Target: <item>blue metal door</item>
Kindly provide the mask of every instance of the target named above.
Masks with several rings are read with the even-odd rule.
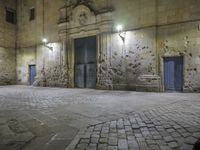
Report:
[[[36,66],[34,65],[30,65],[29,68],[29,75],[30,81],[30,85],[34,85],[33,84],[35,80],[36,74]]]
[[[97,69],[96,64],[96,37],[94,36],[91,37],[81,38],[75,40],[75,82],[75,87],[82,88],[95,88],[96,86],[96,79],[97,81],[96,72]]]
[[[164,58],[164,82],[165,90],[174,91],[182,91],[183,89],[183,57],[168,57]]]
[[[95,88],[96,86],[96,81],[97,79],[96,72],[97,68],[96,70],[96,64],[87,64],[86,67],[86,87],[89,88]]]
[[[84,76],[85,70],[85,65],[83,64],[78,64],[76,65],[75,66],[75,75],[76,79],[75,77],[75,83],[76,87],[80,88],[84,88],[85,86],[85,80]]]

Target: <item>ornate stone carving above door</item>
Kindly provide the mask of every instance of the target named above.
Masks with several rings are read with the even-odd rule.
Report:
[[[73,17],[74,25],[75,27],[89,24],[93,24],[96,23],[94,12],[91,11],[87,6],[83,5],[81,5],[77,6],[74,10],[73,8]]]
[[[93,10],[91,4],[92,3],[88,0],[80,0],[76,2],[78,3],[70,3],[70,2],[60,9],[60,16],[59,20],[58,25],[61,29],[60,28],[59,34],[65,36],[67,31],[70,35],[75,33],[86,32],[91,32],[91,31],[96,34],[103,32],[107,32],[112,30],[112,9],[110,8],[105,8],[102,10]]]

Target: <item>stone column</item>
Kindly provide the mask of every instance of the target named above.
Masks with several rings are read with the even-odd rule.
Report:
[[[73,70],[74,66],[74,56],[73,39],[71,37],[67,37],[66,40],[66,45],[65,43],[66,48],[65,53],[65,64],[67,69],[68,77],[68,87],[74,87],[74,82],[73,84],[74,78],[74,68]]]
[[[97,66],[98,64],[97,75],[97,87],[99,88],[110,89],[111,85],[112,87],[111,72],[111,67],[112,61],[111,63],[112,51],[112,47],[111,49],[112,43],[112,34],[107,32],[108,33],[100,33],[97,37],[97,51],[98,59]]]

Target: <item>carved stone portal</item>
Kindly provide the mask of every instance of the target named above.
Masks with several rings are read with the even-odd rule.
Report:
[[[74,58],[75,52],[73,44],[74,40],[74,39],[79,38],[98,35],[97,36],[98,41],[102,39],[102,34],[106,34],[108,39],[110,37],[109,36],[112,32],[113,25],[112,16],[112,9],[108,8],[104,8],[103,10],[93,10],[91,6],[89,0],[80,0],[75,4],[66,5],[60,9],[60,17],[58,25],[60,27],[59,34],[60,38],[66,46],[65,50],[64,50],[66,54],[65,57],[65,64],[67,64],[68,68],[68,75],[69,87],[74,87],[74,73],[75,75],[74,66]],[[99,48],[97,56],[101,56],[101,51]],[[98,85],[104,82],[100,82],[97,78],[98,82]],[[100,74],[98,73],[98,79],[99,78]],[[100,64],[99,66],[98,64],[99,68],[101,68]],[[107,41],[103,44],[108,43]]]

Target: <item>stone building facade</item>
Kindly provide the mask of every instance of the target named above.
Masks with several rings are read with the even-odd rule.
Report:
[[[30,84],[31,76],[30,66],[35,66],[37,75],[33,84],[39,86],[68,87],[79,87],[79,82],[86,82],[94,80],[95,75],[95,88],[102,89],[115,89],[145,91],[165,91],[166,87],[166,82],[175,87],[180,86],[182,91],[186,91],[196,92],[200,91],[200,10],[199,12],[200,1],[194,0],[176,0],[176,4],[173,0],[91,0],[34,0],[16,0],[16,4],[14,0],[5,1],[0,4],[0,11],[4,12],[6,3],[11,7],[17,10],[17,25],[5,25],[4,14],[1,13],[0,20],[3,20],[0,25],[0,55],[1,67],[0,78],[0,84],[12,84],[16,82],[19,84]],[[82,64],[82,69],[78,59],[77,48],[81,42],[77,44],[76,40],[94,36],[96,40],[95,47],[92,47],[96,53],[96,70],[89,68],[92,66],[89,61],[86,65],[86,72]],[[176,62],[176,58],[183,59],[177,64],[178,68],[172,66],[169,62]],[[35,14],[34,19],[30,19],[30,13],[33,8]],[[123,31],[117,31],[115,27],[122,24]],[[42,41],[45,37],[49,41],[45,43]],[[170,71],[175,74],[172,78]],[[90,47],[91,43],[86,46]],[[88,59],[91,54],[88,54]]]
[[[6,14],[6,10],[16,10],[16,2],[12,0],[1,0],[0,3],[0,85],[15,84],[16,82],[16,40],[16,26],[17,25],[6,22],[5,18]]]

